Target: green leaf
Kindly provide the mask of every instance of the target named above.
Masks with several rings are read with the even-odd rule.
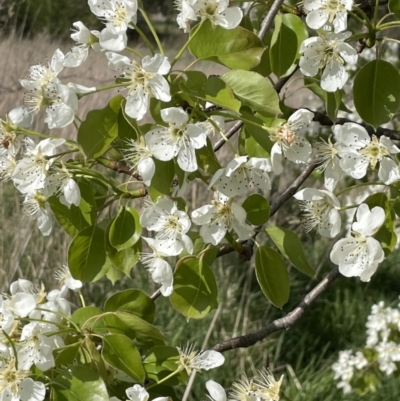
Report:
[[[104,231],[96,226],[89,226],[84,229],[75,236],[70,245],[68,251],[68,264],[73,277],[84,282],[89,282],[97,280],[101,277],[102,271],[107,262],[107,258],[104,237]]]
[[[296,33],[285,23],[283,17],[287,15],[283,15],[278,14],[275,18],[275,25],[274,32],[272,37],[271,46],[269,51],[271,63],[272,72],[279,77],[284,76],[297,59],[298,51],[298,42]]]
[[[313,277],[315,273],[314,269],[310,265],[305,255],[301,242],[298,237],[295,233],[287,229],[275,226],[270,226],[266,228],[266,232],[282,254],[291,264],[301,272],[311,277]]]
[[[118,270],[125,276],[129,277],[132,269],[137,263],[140,257],[140,253],[142,249],[142,244],[140,240],[136,244],[129,248],[119,251],[111,246],[108,242],[107,245],[107,255],[111,262],[114,268]]]
[[[109,240],[111,245],[116,249],[120,251],[133,246],[139,239],[141,234],[142,228],[140,224],[140,218],[138,212],[133,208],[129,208],[121,206],[119,211],[117,215],[111,224],[109,232]]]
[[[256,270],[256,276],[260,286],[265,296],[270,300],[272,304],[279,308],[281,308],[288,301],[290,290],[289,276],[286,267],[278,253],[274,249],[262,246],[257,248],[255,260]]]
[[[93,110],[88,113],[86,118],[79,127],[77,139],[78,143],[82,148],[87,158],[95,158],[104,154],[108,149],[111,143],[118,135],[118,123],[119,113],[123,96],[117,95],[112,99],[104,109],[98,110]]]
[[[111,334],[103,338],[103,346],[102,355],[105,361],[110,365],[121,370],[138,382],[143,383],[145,378],[145,373],[140,354],[132,342],[127,336],[119,334]]]
[[[198,166],[208,174],[213,175],[217,170],[221,168],[217,158],[213,150],[212,144],[209,138],[207,138],[207,144],[208,145],[196,150],[196,155]]]
[[[210,21],[206,21],[195,34],[191,40],[189,46],[190,51],[198,60],[210,60],[224,65],[230,68],[238,68],[248,70],[256,66],[260,61],[261,56],[264,49],[261,40],[252,32],[240,27],[228,30],[218,26],[212,26]]]
[[[327,113],[330,119],[334,122],[336,121],[337,114],[342,100],[342,91],[337,91],[335,92],[327,92],[326,95],[325,105]]]
[[[377,193],[368,197],[363,203],[366,203],[371,209],[378,206],[384,209],[385,213],[385,220],[383,224],[376,234],[372,236],[378,241],[379,241],[384,251],[386,256],[391,253],[396,245],[397,241],[397,236],[394,230],[396,221],[395,208],[391,204],[387,196],[383,193]]]
[[[125,109],[126,100],[123,98],[119,112],[118,121],[118,137],[123,140],[132,139],[136,141],[140,136],[140,129],[135,119],[133,119],[126,114]]]
[[[170,300],[174,308],[184,315],[189,320],[190,318],[199,319],[204,318],[211,310],[216,308],[218,304],[217,286],[213,272],[203,259],[191,258],[180,263],[174,274],[174,292],[170,295]]]
[[[270,210],[270,206],[268,202],[262,195],[257,194],[253,194],[246,198],[242,205],[247,213],[247,219],[251,224],[256,225],[262,225],[268,221],[269,217]]]
[[[148,379],[157,383],[169,375],[177,369],[177,361],[179,361],[179,353],[176,348],[167,346],[157,346],[150,349],[147,353],[143,361],[143,365]],[[183,370],[179,375],[173,376],[164,383],[171,386],[175,386],[180,383],[179,376],[181,376],[184,382],[187,375]]]
[[[214,104],[234,111],[238,113],[241,106],[241,102],[236,99],[231,89],[224,81],[217,77],[211,76],[207,80],[203,88],[204,96],[204,100],[205,100]]]
[[[354,103],[357,111],[362,119],[368,123],[376,127],[391,120],[394,113],[396,113],[400,105],[400,75],[398,69],[388,62],[383,60],[373,60],[362,67],[355,77],[353,89]]]
[[[269,76],[272,72],[271,67],[271,62],[268,48],[266,48],[263,53],[261,57],[260,63],[254,68],[253,67],[252,71],[256,72],[265,77]]]
[[[389,5],[388,3],[389,9],[389,11],[394,14],[397,19],[400,19],[400,2],[397,0],[389,0]]]
[[[95,220],[95,211],[97,207],[96,204],[93,188],[85,182],[79,182],[78,184],[81,194],[81,201],[79,207],[73,205],[69,208],[61,203],[58,197],[53,196],[49,199],[49,203],[57,221],[72,238],[85,228],[92,224]]]
[[[98,373],[84,366],[70,366],[69,368],[61,372],[53,381],[52,387],[53,389],[53,399],[57,401],[103,401],[109,399],[108,393],[105,385]]]
[[[150,298],[143,292],[137,289],[128,289],[128,290],[117,292],[110,296],[106,301],[104,307],[104,311],[107,312],[123,311],[131,313],[151,323],[154,321],[155,307],[154,301]]]
[[[86,321],[94,316],[100,315],[102,312],[99,308],[92,306],[88,306],[90,307],[83,307],[76,310],[73,314],[71,318],[73,322],[74,322],[80,326],[82,326]]]
[[[151,199],[155,202],[159,196],[164,194],[169,195],[171,194],[171,185],[175,175],[174,161],[172,160],[166,162],[154,159],[155,165],[155,173],[152,179],[151,185],[148,189]]]
[[[223,75],[221,78],[233,91],[237,97],[243,104],[248,106],[266,116],[275,116],[281,112],[279,105],[279,98],[275,90],[270,82],[266,80],[263,76],[255,72],[240,70],[231,70]]]

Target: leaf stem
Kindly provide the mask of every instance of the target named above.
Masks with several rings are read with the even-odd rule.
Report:
[[[148,390],[155,387],[156,386],[161,384],[165,382],[171,378],[175,376],[179,373],[180,373],[181,369],[178,368],[173,372],[162,379],[156,383],[151,384],[145,388]]]
[[[153,46],[142,30],[135,24],[132,24],[142,39],[146,44],[153,56],[155,54],[155,50]]]
[[[137,51],[130,47],[126,47],[126,51],[127,50],[134,54],[140,58],[143,59],[144,56],[138,51]]]
[[[156,42],[160,52],[163,55],[165,55],[165,52],[162,45],[157,33],[155,30],[153,25],[144,9],[141,8],[140,10],[142,14],[142,15],[146,22]]]
[[[365,186],[374,185],[386,185],[382,182],[380,181],[376,181],[374,182],[365,182],[354,185],[346,188],[342,190],[335,194],[335,196],[338,196],[351,190],[354,189]]]

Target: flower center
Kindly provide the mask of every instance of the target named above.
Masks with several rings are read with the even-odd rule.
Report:
[[[344,64],[344,59],[340,56],[338,46],[338,44],[336,40],[328,40],[325,38],[323,38],[324,44],[321,49],[316,51],[321,55],[320,65],[319,63],[319,68],[322,69],[330,62],[335,61],[341,64]]]
[[[373,134],[371,142],[364,148],[360,150],[359,149],[359,153],[367,157],[368,158],[372,169],[376,167],[377,162],[381,160],[384,156],[389,156],[389,153],[386,148],[379,143],[378,138],[374,135]]]
[[[308,200],[300,201],[300,208],[303,213],[304,220],[303,224],[306,232],[310,231],[315,227],[321,228],[327,221],[329,213],[332,207],[325,199],[320,200],[316,200],[310,201]]]
[[[115,5],[114,14],[110,16],[109,20],[114,26],[119,27],[123,25],[126,21],[128,18],[126,8],[124,3],[122,2],[116,2]]]
[[[275,135],[271,135],[271,139],[274,141],[283,143],[285,145],[290,147],[291,146],[295,143],[296,137],[296,133],[290,129],[289,125],[288,124],[284,124],[277,132]]]
[[[20,371],[16,370],[15,366],[15,362],[14,358],[12,358],[6,368],[0,371],[0,392],[2,392],[6,389],[10,390],[14,396],[17,396],[19,390],[18,386],[21,381],[25,378],[30,375],[30,371]]]
[[[153,78],[153,74],[144,70],[139,66],[135,66],[132,62],[134,70],[127,74],[129,77],[131,81],[131,85],[128,91],[129,94],[132,94],[134,92],[139,88],[141,88],[151,94],[151,90],[147,87],[147,82]]]

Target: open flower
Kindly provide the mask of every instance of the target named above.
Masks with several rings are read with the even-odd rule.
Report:
[[[347,12],[352,10],[354,0],[303,0],[303,7],[307,14],[306,22],[309,27],[315,30],[322,28],[326,30],[332,30],[336,33],[347,30]]]
[[[198,167],[196,158],[195,149],[199,149],[207,145],[207,135],[205,130],[197,124],[188,123],[189,118],[185,111],[181,108],[173,107],[161,110],[161,116],[164,121],[169,124],[169,127],[158,126],[154,129],[149,131],[146,135],[146,144],[154,156],[158,159],[164,161],[170,160],[176,156],[178,164],[183,171],[191,172],[196,171]]]
[[[302,54],[299,64],[301,72],[306,76],[312,77],[318,74],[319,70],[323,70],[321,81],[321,88],[328,92],[334,92],[343,88],[348,79],[348,75],[344,63],[356,64],[358,58],[357,51],[344,41],[351,35],[351,32],[344,32],[342,33],[321,33],[319,37],[315,36],[307,39],[302,42],[299,52]]]
[[[45,196],[36,191],[32,193],[28,193],[25,198],[23,205],[24,210],[27,215],[36,219],[38,227],[41,232],[43,236],[49,236],[52,230],[53,222],[53,214]]]
[[[315,114],[305,109],[299,109],[289,117],[288,121],[270,135],[271,140],[275,142],[271,150],[271,158],[273,170],[275,174],[279,174],[283,171],[282,164],[282,156],[295,163],[306,163],[310,156],[311,156],[312,150],[310,143],[304,138],[304,134],[300,132],[309,126]]]
[[[209,395],[208,397],[213,401],[226,401],[227,399],[226,393],[223,387],[218,383],[212,380],[210,380],[206,382],[206,386],[208,393],[209,391]]]
[[[121,150],[125,157],[124,159],[132,166],[131,169],[132,170],[136,169],[142,178],[144,185],[151,186],[151,181],[155,173],[155,164],[153,159],[152,154],[148,148],[141,142],[136,141],[130,138],[126,140],[127,147]]]
[[[81,288],[82,286],[82,282],[73,278],[69,268],[67,265],[62,265],[55,273],[55,277],[59,282],[61,286],[61,291],[63,292],[65,287],[66,288],[75,291]]]
[[[384,252],[379,242],[372,237],[378,230],[385,220],[385,211],[380,207],[374,207],[371,211],[367,204],[361,204],[358,208],[356,213],[357,221],[352,224],[352,236],[339,240],[334,246],[330,254],[331,261],[339,266],[339,270],[344,276],[348,277],[359,276],[362,281],[369,281],[372,275],[376,270],[379,263],[383,261],[384,257]]]
[[[99,41],[101,47],[105,49],[118,52],[124,50],[127,44],[127,36],[126,32],[128,28],[134,28],[129,24],[133,23],[136,24],[138,7],[137,0],[104,0],[100,1],[96,0],[89,0],[88,2],[91,12],[105,23],[105,28],[100,32]]]
[[[154,282],[161,285],[160,291],[162,295],[167,297],[172,294],[173,290],[173,272],[171,267],[168,262],[164,260],[164,257],[170,256],[163,252],[160,248],[160,241],[151,238],[141,237],[145,240],[152,250],[152,253],[141,253],[141,261],[151,275]]]
[[[304,220],[304,226],[307,233],[317,226],[318,233],[323,236],[333,238],[339,233],[341,225],[341,219],[338,210],[340,207],[340,203],[334,194],[328,191],[311,188],[305,188],[294,195],[295,198],[300,201],[300,207],[303,213]]]
[[[192,6],[198,16],[203,20],[209,19],[213,25],[218,25],[226,29],[232,29],[237,27],[240,23],[243,17],[243,13],[240,7],[229,7],[229,0],[196,0]]]
[[[359,179],[365,176],[369,165],[373,170],[379,161],[380,164],[378,173],[379,179],[388,185],[400,179],[400,171],[397,163],[392,155],[400,153],[400,149],[386,136],[382,136],[378,139],[375,135],[369,136],[365,128],[358,124],[352,123],[346,123],[341,126],[336,126],[335,129],[339,136],[340,141],[343,145],[340,150],[341,159],[340,164],[344,172],[354,178]]]
[[[267,159],[255,157],[248,159],[248,156],[240,156],[234,158],[225,168],[218,170],[210,181],[209,188],[213,186],[221,193],[226,196],[231,197],[245,193],[248,188],[258,188],[264,191],[269,191],[271,187],[271,183],[268,173],[272,169],[270,161]]]
[[[220,353],[216,351],[210,350],[202,351],[198,352],[193,350],[193,346],[189,345],[184,349],[179,348],[181,347],[177,347],[179,354],[179,359],[177,362],[180,370],[186,370],[189,377],[193,370],[200,372],[202,370],[209,370],[220,366],[224,364],[225,360],[224,356]]]
[[[157,231],[156,238],[158,241],[158,249],[165,254],[171,256],[178,255],[182,252],[183,248],[187,249],[190,254],[193,250],[193,243],[186,233],[189,231],[191,224],[189,217],[185,212],[178,210],[176,202],[166,196],[160,196],[155,204],[150,203],[141,215],[140,220],[142,227],[146,227],[150,231]]]
[[[169,72],[171,67],[167,57],[160,54],[156,54],[152,57],[146,55],[142,60],[142,67],[134,60],[131,61],[128,57],[111,52],[107,52],[106,55],[109,61],[108,66],[114,70],[119,71],[126,80],[126,85],[128,89],[128,94],[125,109],[127,115],[138,120],[142,120],[148,109],[151,95],[162,101],[167,102],[171,100],[169,84],[163,76]]]
[[[138,384],[133,385],[135,386],[129,388],[125,391],[127,396],[130,401],[148,401],[149,399],[149,394],[145,388]],[[154,401],[168,401],[169,397],[158,397],[154,399],[152,400]]]
[[[99,41],[100,31],[91,31],[80,21],[78,21],[73,23],[74,28],[71,37],[76,43],[76,45],[69,52],[65,54],[63,65],[66,67],[77,67],[81,65],[86,59],[89,52],[89,48],[91,48],[97,52],[102,51]]]
[[[240,240],[245,240],[250,238],[254,232],[251,226],[246,223],[246,211],[239,205],[233,201],[233,198],[229,198],[222,194],[215,191],[212,203],[213,204],[205,205],[192,212],[192,220],[196,225],[201,225],[200,234],[205,243],[210,243],[213,245],[218,245],[224,237],[227,231],[234,230],[238,236]]]

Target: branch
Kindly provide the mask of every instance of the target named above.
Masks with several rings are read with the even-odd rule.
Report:
[[[293,182],[272,204],[270,211],[270,217],[272,217],[282,206],[287,201],[297,192],[299,188],[314,170],[321,162],[321,160],[317,159],[309,163],[306,167],[301,173]],[[242,260],[250,260],[253,253],[254,239],[250,239],[250,240],[241,242],[243,246],[243,251],[239,254]],[[217,256],[218,257],[228,254],[234,251],[235,249],[229,245],[221,247],[218,251]],[[258,230],[253,238],[255,239],[256,236],[260,230]]]
[[[278,12],[284,1],[285,0],[275,0],[272,4],[267,14],[263,20],[261,25],[260,30],[257,36],[261,39],[263,39],[273,22],[275,17]]]
[[[336,280],[340,275],[338,267],[336,267],[311,291],[307,294],[297,307],[284,317],[273,321],[261,329],[251,333],[230,339],[216,345],[211,349],[221,352],[238,348],[247,348],[262,340],[271,334],[278,331],[291,329],[301,318],[304,314],[306,310],[318,297],[318,296],[328,288],[332,282]]]

